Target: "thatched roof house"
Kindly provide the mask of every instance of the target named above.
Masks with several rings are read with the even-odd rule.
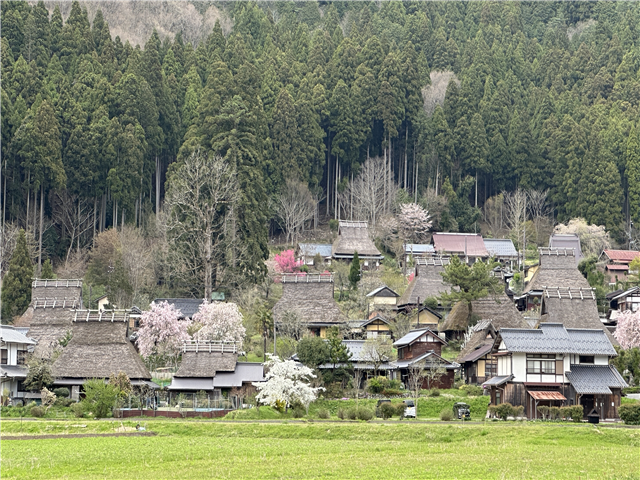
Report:
[[[445,266],[449,264],[449,257],[434,257],[432,258],[416,259],[415,274],[413,279],[410,283],[402,296],[398,299],[397,304],[399,308],[416,306],[430,297],[437,297],[446,292],[450,292],[451,287],[444,283],[441,273],[444,272]]]
[[[349,221],[339,221],[338,236],[332,247],[332,258],[337,259],[352,260],[355,252],[357,252],[360,259],[364,260],[364,267],[371,267],[369,261],[375,262],[376,267],[383,258],[382,255],[375,245],[370,236],[367,222]]]
[[[347,319],[338,306],[334,299],[334,282],[332,274],[318,274],[294,275],[283,275],[281,279],[283,288],[283,295],[273,308],[273,318],[277,325],[282,322],[284,315],[288,312],[296,314],[308,328],[322,336],[326,333],[326,328],[337,325],[346,324]]]
[[[259,363],[237,362],[240,345],[232,342],[227,343],[219,342],[190,342],[183,345],[182,361],[179,369],[173,377],[172,382],[167,389],[175,391],[212,391],[242,386],[254,382],[264,381],[263,365]]]
[[[35,356],[49,357],[54,349],[59,346],[59,341],[66,337],[72,328],[75,309],[82,308],[82,280],[76,279],[55,280],[41,279],[35,279],[32,283],[32,298],[30,308],[32,312],[29,324],[29,336],[37,342],[34,352]]]
[[[77,310],[74,314],[72,322],[72,336],[69,342],[63,349],[61,354],[53,364],[52,373],[56,378],[55,385],[63,385],[76,386],[82,385],[87,379],[96,378],[106,378],[121,371],[127,374],[133,384],[147,384],[151,386],[151,376],[134,347],[127,337],[128,311],[123,310],[113,311]]]
[[[590,287],[587,281],[577,268],[573,249],[561,249],[539,248],[539,267],[529,283],[524,289],[524,293],[535,292],[540,292],[546,287],[568,287],[566,286],[588,288]]]

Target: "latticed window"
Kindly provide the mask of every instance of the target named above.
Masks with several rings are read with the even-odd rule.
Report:
[[[28,352],[25,350],[19,350],[17,353],[17,365],[25,365]]]
[[[6,349],[2,349],[1,352],[1,359],[0,363],[3,365],[7,365],[8,363],[8,350]]]
[[[555,355],[527,355],[527,374],[555,374],[556,370]]]

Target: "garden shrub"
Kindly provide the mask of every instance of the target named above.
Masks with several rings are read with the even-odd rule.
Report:
[[[549,415],[550,407],[548,406],[540,405],[542,406],[538,406],[537,409],[538,414],[543,418],[541,419],[549,419]]]
[[[572,421],[576,423],[580,423],[582,420],[584,416],[584,407],[580,405],[576,405],[572,407],[571,408],[571,415]]]
[[[254,347],[253,352],[256,356],[262,358],[264,355],[263,349],[259,347]]]
[[[387,380],[387,388],[390,389],[400,390],[402,385],[401,381],[396,379],[390,379],[392,380]]]
[[[361,407],[357,409],[357,417],[359,420],[368,421],[372,419],[374,415],[372,410],[362,407]]]
[[[69,397],[70,393],[69,389],[64,387],[60,388],[53,389],[53,393],[59,398],[65,398]]]
[[[368,382],[368,389],[371,393],[378,394],[382,392],[386,388],[387,384],[386,378],[382,377],[373,377]]]
[[[472,396],[479,396],[483,395],[483,388],[479,386],[475,385],[470,385],[466,384],[461,386],[460,386],[459,390],[461,390],[467,393],[467,395]]]
[[[392,404],[388,402],[384,403],[380,406],[380,412],[383,419],[385,420],[395,415],[396,411],[396,407]]]
[[[447,409],[443,409],[440,413],[440,420],[443,421],[452,421],[453,417],[453,415],[452,410]]]
[[[64,407],[68,407],[76,402],[74,400],[70,398],[58,397],[55,402],[54,405]]]
[[[318,410],[317,414],[318,418],[323,419],[329,419],[330,417],[330,413],[326,408],[322,408]]]
[[[549,408],[549,419],[554,420],[560,419],[562,418],[562,414],[561,407],[559,407],[553,406]]]
[[[345,410],[341,408],[339,408],[337,412],[337,417],[340,419],[344,420],[346,417],[347,416]]]
[[[346,411],[346,417],[350,420],[355,420],[357,417],[357,409],[354,407],[350,408]]]
[[[428,395],[430,397],[436,397],[440,396],[440,390],[438,389],[430,389]]]
[[[640,403],[634,404],[624,405],[620,406],[618,410],[620,418],[627,424],[632,425],[640,425]]]
[[[114,407],[118,393],[116,389],[113,385],[105,383],[102,379],[93,379],[88,381],[84,384],[85,398],[82,403],[86,403],[85,410],[92,412],[95,417],[99,418],[103,418],[107,417]]]
[[[293,418],[300,418],[304,417],[306,412],[305,411],[304,407],[296,405],[293,409],[293,413],[292,414]]]
[[[520,405],[521,406],[514,406],[513,409],[513,414],[514,418],[519,417],[523,417],[524,415],[524,406]]]
[[[402,390],[390,388],[385,388],[382,392],[383,395],[386,396],[390,397],[395,396],[399,396],[403,394]]]
[[[636,386],[632,387],[627,387],[622,389],[622,393],[625,394],[631,394],[640,393],[640,386]]]
[[[514,408],[511,404],[507,402],[508,403],[503,403],[497,406],[496,411],[495,410],[497,417],[498,417],[506,421],[509,416],[513,416],[514,414]]]
[[[40,418],[44,416],[45,412],[44,408],[39,406],[35,406],[31,408],[30,411],[31,416]]]
[[[400,404],[395,404],[396,411],[396,415],[402,418],[404,415],[406,407],[404,403],[398,403]]]

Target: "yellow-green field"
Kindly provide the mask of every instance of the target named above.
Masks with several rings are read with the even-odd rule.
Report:
[[[257,479],[361,478],[368,479],[430,478],[435,479],[640,479],[640,429],[585,425],[525,423],[450,424],[313,422],[291,423],[232,423],[162,419],[141,421],[148,430],[157,433],[152,437],[109,437],[2,440],[1,479],[198,479],[202,478]],[[23,422],[3,419],[2,436],[16,435],[108,433],[119,427],[133,427],[138,421],[47,421]]]

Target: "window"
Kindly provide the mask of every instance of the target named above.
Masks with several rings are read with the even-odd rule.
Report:
[[[527,355],[527,374],[555,374],[556,370],[555,355]]]
[[[586,356],[580,355],[579,359],[579,363],[582,364],[594,364],[594,356]]]
[[[485,365],[485,377],[492,377],[497,376],[497,361],[494,359],[487,359]]]
[[[17,353],[17,365],[25,365],[26,363],[27,351],[25,350],[19,350]]]
[[[6,349],[2,349],[1,352],[1,359],[0,363],[3,365],[7,365],[8,363],[8,350]]]

